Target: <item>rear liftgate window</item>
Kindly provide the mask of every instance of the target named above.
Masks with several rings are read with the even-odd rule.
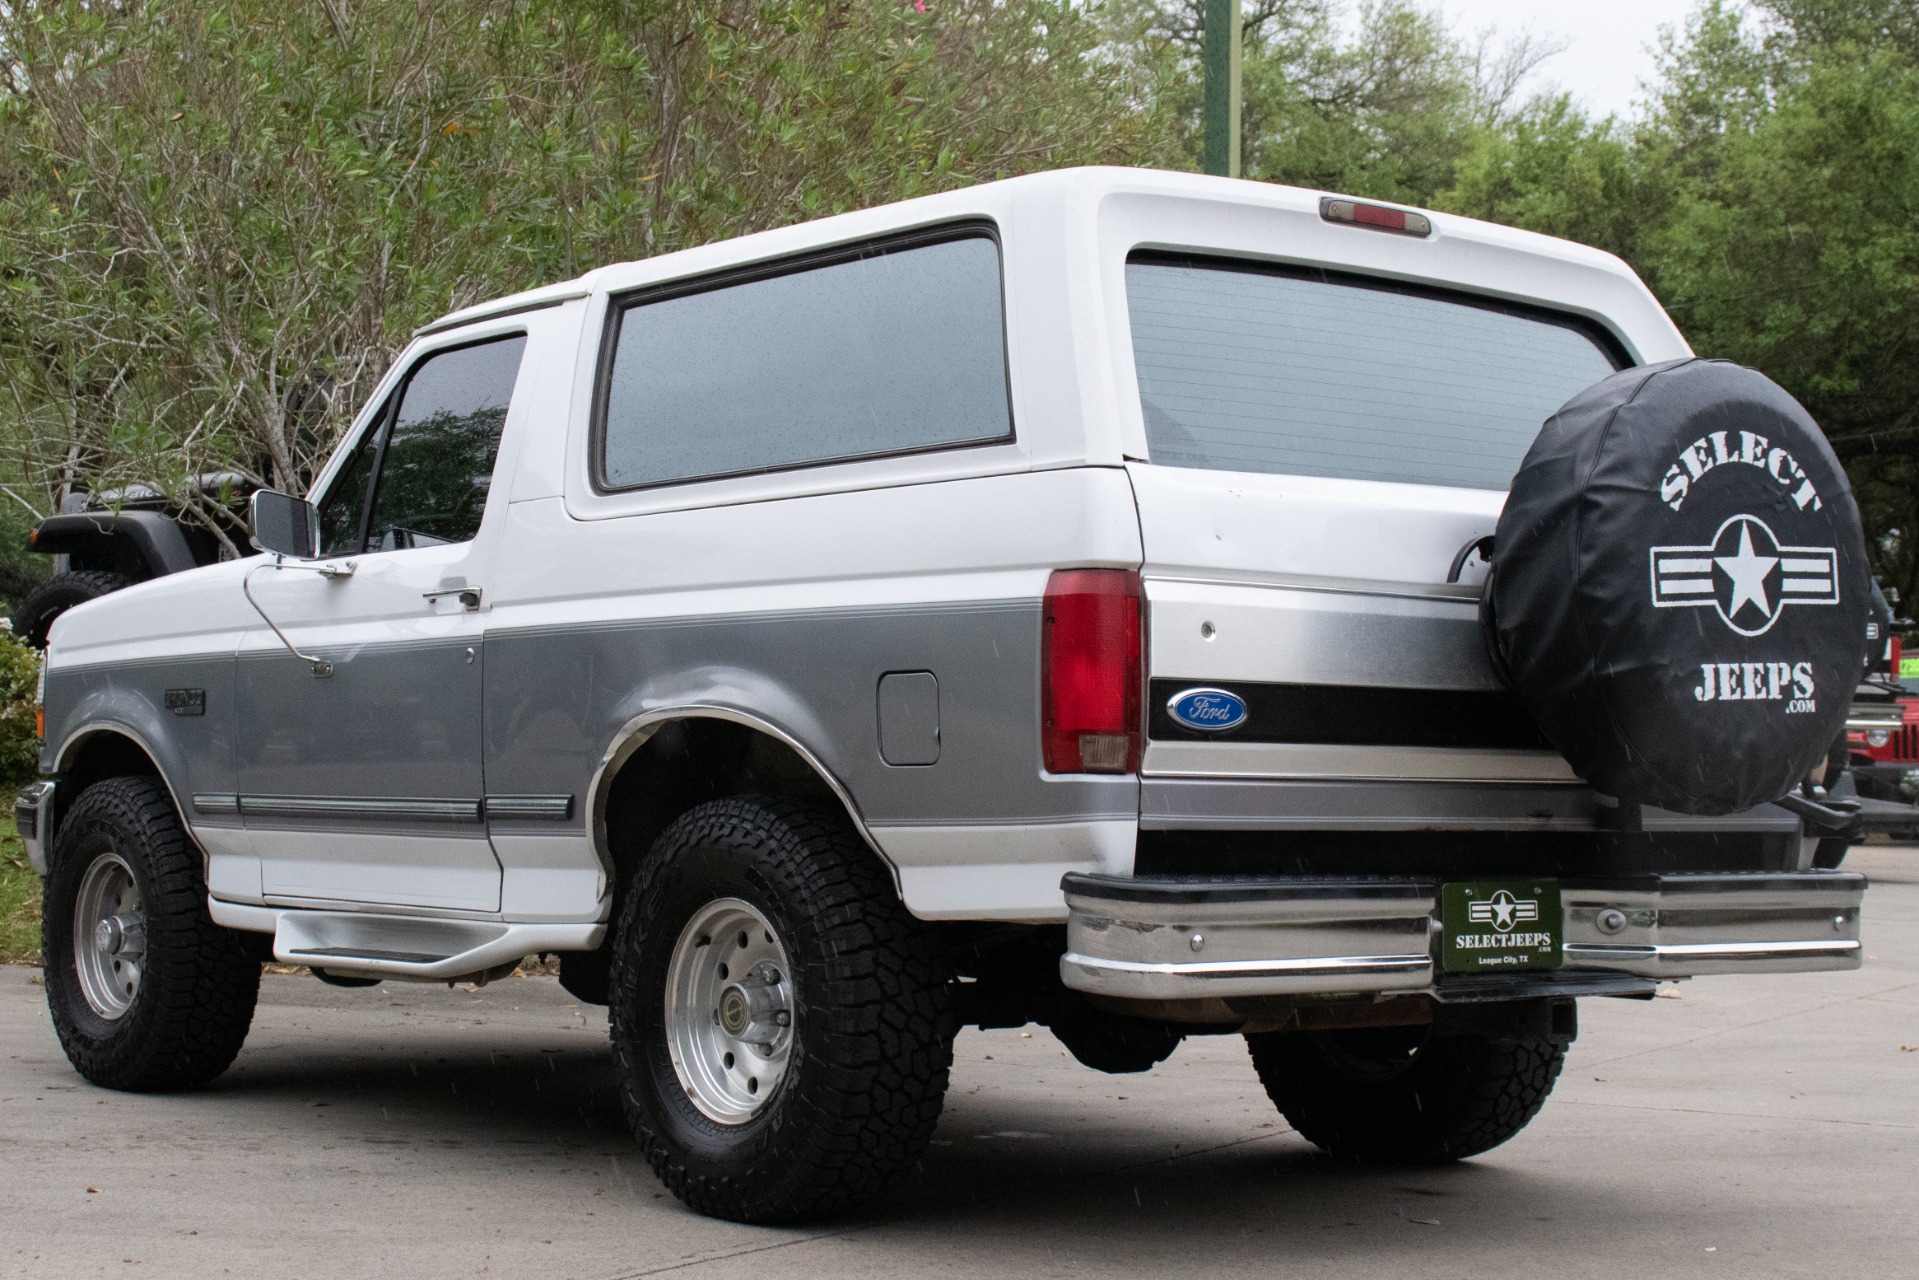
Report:
[[[1627,363],[1600,334],[1571,319],[1324,273],[1301,273],[1202,261],[1134,257],[1126,268],[1135,357],[1152,462],[1172,466],[1506,490],[1544,420],[1573,395]]]
[[[599,482],[606,489],[623,489],[1011,439],[997,243],[984,235],[964,234],[932,242],[879,246],[749,279],[708,283],[689,291],[642,294],[617,310],[601,406]]]

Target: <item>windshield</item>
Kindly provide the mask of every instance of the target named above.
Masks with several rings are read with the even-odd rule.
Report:
[[[1400,482],[1506,490],[1544,420],[1575,394],[1620,367],[1599,336],[1573,320],[1342,276],[1214,262],[1136,258],[1127,265],[1127,287],[1137,371],[1152,462],[1171,466]]]

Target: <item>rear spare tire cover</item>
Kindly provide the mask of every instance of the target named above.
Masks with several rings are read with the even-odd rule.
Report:
[[[1725,361],[1686,359],[1625,370],[1583,391],[1547,421],[1517,475],[1497,528],[1485,623],[1497,666],[1549,739],[1591,786],[1614,797],[1692,814],[1723,815],[1779,798],[1816,768],[1841,727],[1862,666],[1870,578],[1857,508],[1844,472],[1815,422],[1788,393],[1755,371]]]

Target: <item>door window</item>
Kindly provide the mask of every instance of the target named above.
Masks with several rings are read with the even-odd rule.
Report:
[[[491,481],[501,435],[526,342],[524,334],[434,353],[414,367],[397,398],[377,417],[334,482],[320,508],[323,550],[328,556],[469,541],[477,532]]]

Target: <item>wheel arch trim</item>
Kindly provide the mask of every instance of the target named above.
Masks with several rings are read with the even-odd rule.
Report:
[[[59,779],[72,767],[82,747],[88,742],[104,736],[116,736],[129,742],[143,754],[152,766],[154,775],[166,790],[184,831],[201,852],[203,863],[207,855],[189,820],[190,811],[162,763],[161,756],[138,730],[119,720],[95,719],[85,722],[68,732],[52,756],[53,774]],[[59,827],[60,812],[78,800],[80,793],[61,786],[54,819],[43,836],[43,845],[50,860]]]
[[[628,762],[659,730],[672,723],[696,719],[714,719],[737,724],[767,736],[790,749],[833,793],[864,843],[875,853],[893,881],[896,893],[901,891],[898,869],[874,837],[850,790],[803,741],[784,727],[759,714],[714,701],[658,707],[634,716],[621,727],[600,759],[589,784],[587,794],[588,836],[594,851],[610,877],[615,874],[605,814],[613,783]]]

